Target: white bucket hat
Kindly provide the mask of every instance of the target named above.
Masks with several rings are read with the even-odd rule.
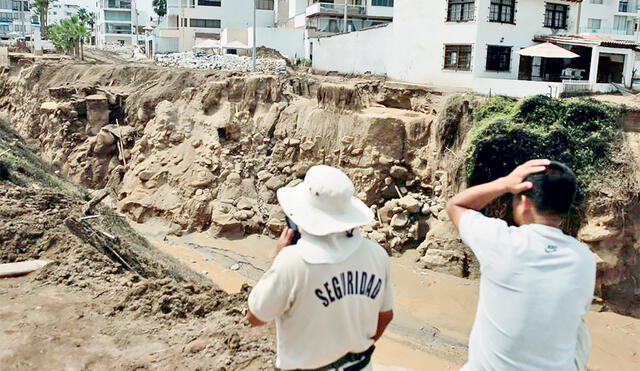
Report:
[[[347,175],[340,170],[329,166],[321,165],[309,169],[303,182],[294,187],[280,188],[277,192],[278,200],[285,214],[305,232],[314,236],[325,236],[335,233],[348,231],[371,222],[374,218],[373,212],[368,208],[364,202],[354,196],[354,185]]]

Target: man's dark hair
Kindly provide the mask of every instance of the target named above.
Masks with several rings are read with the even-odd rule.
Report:
[[[552,161],[545,171],[527,176],[525,180],[533,183],[533,188],[524,193],[533,203],[537,210],[542,214],[559,215],[565,215],[569,212],[574,201],[577,190],[577,183],[575,175],[571,169],[562,163]]]

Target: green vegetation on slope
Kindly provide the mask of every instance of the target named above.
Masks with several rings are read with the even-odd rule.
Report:
[[[60,177],[56,176],[47,165],[42,162],[22,141],[22,139],[6,124],[0,121],[0,181],[5,180],[20,186],[25,186],[33,184],[45,188],[51,188],[56,189],[70,196],[83,196],[85,193],[78,187]]]
[[[583,197],[598,172],[611,164],[611,155],[622,136],[618,124],[619,110],[611,105],[592,100],[578,99],[563,100],[550,98],[546,96],[535,96],[518,102],[504,97],[492,98],[477,109],[474,116],[475,122],[469,137],[466,159],[468,182],[472,185],[492,180],[507,174],[518,165],[532,158],[547,158],[565,163],[574,170],[580,182]]]

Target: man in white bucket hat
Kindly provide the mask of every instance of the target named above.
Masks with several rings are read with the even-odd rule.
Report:
[[[380,338],[393,316],[393,297],[388,255],[384,249],[377,244],[360,236],[356,229],[373,221],[373,213],[362,201],[355,197],[353,183],[342,171],[325,165],[312,167],[301,184],[294,187],[280,188],[277,193],[279,202],[288,218],[298,226],[302,236],[296,245],[290,246],[294,231],[286,227],[278,241],[277,255],[271,267],[259,281],[249,296],[248,321],[254,325],[263,325],[275,318],[278,338],[276,367],[286,370],[372,370],[370,362],[374,342]]]

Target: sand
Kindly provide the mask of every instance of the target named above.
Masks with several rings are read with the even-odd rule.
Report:
[[[458,369],[466,359],[468,335],[473,323],[478,295],[478,282],[416,268],[415,260],[418,256],[415,251],[409,251],[402,256],[391,258],[396,300],[395,319],[378,345],[374,358],[374,370],[437,370]],[[255,236],[235,241],[213,239],[203,232],[177,237],[160,238],[162,229],[159,224],[135,224],[136,229],[160,249],[183,261],[186,265],[199,272],[206,271],[208,276],[227,292],[236,292],[244,282],[254,284],[264,269],[268,268],[273,255],[275,241],[269,238]],[[586,317],[593,341],[593,351],[589,364],[590,370],[636,370],[640,368],[640,320],[607,312],[600,313],[595,305]]]

